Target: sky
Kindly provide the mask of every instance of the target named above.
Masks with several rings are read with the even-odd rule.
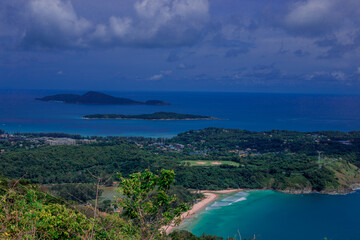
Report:
[[[0,89],[39,89],[137,91],[214,91],[359,94],[360,88],[360,0],[352,0],[169,0],[1,0],[0,5]]]

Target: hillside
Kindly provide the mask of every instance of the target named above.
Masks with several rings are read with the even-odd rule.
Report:
[[[174,169],[176,174],[176,184],[189,189],[209,189],[214,190],[232,188],[271,189],[295,193],[306,192],[341,193],[351,191],[352,186],[360,182],[360,152],[359,132],[328,132],[306,133],[287,131],[252,132],[243,130],[210,128],[183,133],[171,139],[161,139],[137,137],[130,138],[120,137],[99,137],[93,138],[91,144],[86,144],[81,139],[69,146],[50,146],[45,144],[41,145],[41,138],[26,135],[26,140],[13,144],[6,141],[0,142],[0,147],[5,150],[0,156],[0,166],[4,176],[17,179],[24,176],[34,182],[44,184],[73,183],[89,183],[92,179],[89,171],[108,178],[111,182],[116,180],[114,173],[121,172],[124,176],[147,169],[154,171],[161,169]],[[37,146],[30,149],[34,141],[38,141]]]
[[[160,100],[149,100],[145,102],[137,101],[131,99],[115,97],[110,95],[98,92],[90,91],[83,95],[71,94],[59,94],[35,99],[38,100],[47,102],[54,101],[66,103],[71,104],[89,104],[110,105],[167,105],[171,104]]]

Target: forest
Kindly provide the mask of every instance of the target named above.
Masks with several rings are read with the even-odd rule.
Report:
[[[360,158],[360,132],[317,132],[307,133],[288,131],[249,132],[245,130],[212,128],[189,131],[169,139],[112,137],[104,138],[99,137],[97,143],[87,144],[79,144],[72,146],[51,146],[45,145],[32,149],[16,148],[0,154],[0,165],[3,176],[11,179],[26,178],[34,183],[43,184],[78,183],[91,183],[93,179],[92,174],[107,180],[109,185],[116,180],[116,173],[122,173],[124,176],[147,169],[154,171],[161,169],[173,169],[176,174],[176,185],[191,189],[212,189],[240,188],[285,190],[328,191],[350,191],[351,185],[360,182],[359,176]],[[212,166],[202,166],[204,162],[217,163]],[[189,166],[188,161],[196,164]]]

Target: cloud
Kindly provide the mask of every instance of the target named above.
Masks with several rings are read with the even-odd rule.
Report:
[[[322,82],[327,83],[346,84],[348,85],[350,83],[354,80],[354,76],[351,75],[353,74],[347,74],[342,71],[334,71],[330,72],[324,71],[319,71],[315,72],[312,72],[314,73],[304,75],[303,78],[305,80],[320,83]]]
[[[285,84],[289,83],[289,79],[294,78],[292,77],[288,77],[290,76],[286,73],[277,68],[273,65],[257,65],[250,69],[244,69],[237,72],[233,74],[230,78],[231,79],[238,81],[245,84],[250,84],[268,85],[277,83],[281,83]]]
[[[328,59],[341,58],[345,54],[360,48],[360,1],[356,0],[306,0],[302,1],[297,1],[294,3],[289,5],[289,10],[279,15],[283,16],[275,24],[275,26],[280,27],[292,36],[298,37],[302,37],[310,39],[314,39],[315,46],[319,47],[322,52],[318,58],[321,59]],[[295,56],[304,56],[299,52],[294,52]]]
[[[336,8],[337,2],[334,0],[309,0],[304,2],[298,2],[294,4],[293,8],[285,17],[285,26],[287,30],[295,34],[300,35],[310,36],[317,35],[322,35],[327,33],[340,25],[339,19],[340,15]]]
[[[180,59],[179,55],[174,52],[170,52],[170,53],[167,58],[166,61],[169,62],[175,62],[180,60]]]
[[[190,70],[195,68],[197,66],[193,65],[189,65],[184,63],[180,63],[177,67],[177,69],[182,70]]]
[[[250,50],[250,48],[248,47],[244,47],[240,48],[236,48],[230,49],[225,53],[225,57],[227,58],[236,57],[240,55],[241,54],[245,54],[249,52]]]
[[[148,79],[151,80],[161,80],[159,79],[163,78],[163,74],[157,74],[152,76]]]
[[[344,54],[351,52],[353,52],[360,47],[360,32],[353,34],[353,38],[350,43],[342,43],[337,39],[333,37],[331,38],[318,41],[315,42],[316,45],[327,50],[321,55],[317,57],[320,59],[332,59],[339,58],[343,57]]]
[[[209,5],[208,0],[139,0],[134,3],[134,15],[130,16],[109,16],[107,23],[95,23],[77,14],[70,0],[29,0],[26,5],[21,5],[22,0],[13,0],[19,3],[17,7],[21,13],[22,23],[17,25],[24,33],[21,39],[22,46],[26,48],[78,48],[101,47],[131,46],[136,47],[168,47],[192,45],[202,38],[204,32],[209,18]],[[28,23],[24,27],[19,25],[24,25],[24,22]]]
[[[304,50],[299,49],[293,52],[295,56],[300,57],[304,57],[309,55],[309,53],[302,51]]]
[[[341,81],[345,81],[347,78],[346,74],[344,72],[340,71],[335,71],[337,72],[332,72],[331,75],[334,79]]]
[[[162,71],[158,74],[156,74],[148,78],[148,80],[156,81],[161,79],[168,75],[171,75],[172,73],[172,71],[170,70],[164,70],[166,71]]]
[[[43,48],[64,47],[85,47],[86,43],[82,37],[91,30],[92,24],[86,19],[78,17],[70,1],[51,0],[53,1],[43,0],[31,0],[28,4],[28,20],[27,27],[22,39],[22,43],[25,48],[39,47]]]
[[[284,29],[293,34],[309,37],[315,37],[324,36],[335,33],[333,31],[341,30],[345,28],[352,28],[357,25],[358,27],[360,10],[360,2],[356,0],[307,0],[305,1],[298,1],[291,5],[289,12],[284,15],[282,25]]]

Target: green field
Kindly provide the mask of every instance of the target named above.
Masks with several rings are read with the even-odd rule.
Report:
[[[195,161],[182,161],[185,165],[192,166],[212,166],[229,165],[239,167],[239,163],[234,162],[230,161],[214,161],[202,160],[199,160]]]

